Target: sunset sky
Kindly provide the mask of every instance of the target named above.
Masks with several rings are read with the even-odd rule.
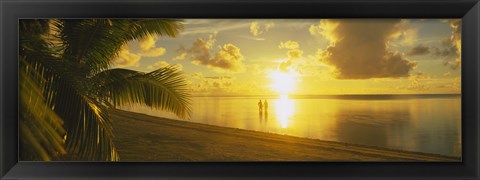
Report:
[[[123,48],[113,66],[148,72],[170,64],[182,69],[190,84],[194,95],[268,95],[285,94],[308,95],[339,94],[443,94],[460,93],[461,71],[460,42],[461,20],[437,19],[411,19],[407,20],[393,19],[291,19],[287,20],[277,19],[184,19],[184,28],[178,37],[153,37],[131,42]]]

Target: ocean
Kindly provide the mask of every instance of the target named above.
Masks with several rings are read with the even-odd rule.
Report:
[[[302,96],[260,97],[255,96],[243,97],[193,97],[193,112],[190,119],[180,119],[172,114],[159,111],[146,107],[131,106],[122,109],[162,117],[219,126],[236,128],[324,140],[379,147],[452,156],[461,156],[461,95],[327,95],[313,96]],[[268,101],[268,109],[260,112],[257,104],[259,100]]]

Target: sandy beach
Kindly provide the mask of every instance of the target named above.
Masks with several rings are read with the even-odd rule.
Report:
[[[231,128],[221,127],[183,121],[174,120],[119,110],[115,110],[110,112],[114,129],[115,137],[114,141],[122,161],[460,161],[460,157],[452,157],[440,155],[395,150],[383,148],[355,145],[343,143],[326,141],[260,132]]]

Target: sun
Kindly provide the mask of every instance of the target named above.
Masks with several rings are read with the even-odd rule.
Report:
[[[291,69],[290,70],[286,72],[277,70],[271,72],[269,76],[272,80],[271,89],[283,95],[287,95],[293,91],[296,87],[296,79],[297,73]]]

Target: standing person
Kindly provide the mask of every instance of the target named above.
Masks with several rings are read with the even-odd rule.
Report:
[[[259,100],[258,104],[259,112],[262,112],[262,109],[263,105],[261,100]]]
[[[266,113],[268,110],[268,102],[265,98],[264,103],[264,107]]]

